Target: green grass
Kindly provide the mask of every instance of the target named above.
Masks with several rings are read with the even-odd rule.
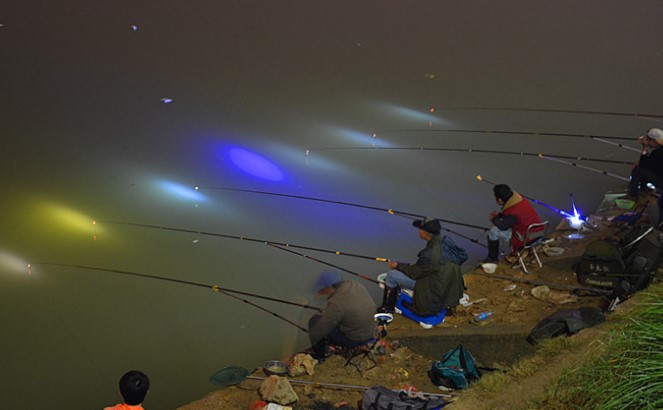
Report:
[[[624,326],[618,326],[608,333],[597,356],[562,375],[557,384],[552,388],[539,400],[530,404],[529,408],[564,409],[663,409],[663,286],[654,286],[639,296],[640,303],[625,317],[620,317],[624,322]]]

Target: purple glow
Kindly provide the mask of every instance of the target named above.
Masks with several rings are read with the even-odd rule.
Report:
[[[573,196],[571,196],[572,205],[573,209],[573,215],[568,215],[567,218],[571,226],[571,227],[576,228],[576,229],[581,227],[582,226],[583,220],[581,214],[577,211],[573,198]]]
[[[243,171],[251,175],[264,179],[274,181],[279,181],[283,180],[284,176],[282,172],[278,167],[268,160],[256,154],[240,148],[231,148],[228,152],[230,158],[234,165]]]

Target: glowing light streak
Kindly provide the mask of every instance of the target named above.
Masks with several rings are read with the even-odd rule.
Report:
[[[343,137],[353,142],[361,143],[373,147],[381,146],[382,147],[393,147],[393,145],[377,138],[377,133],[369,134],[363,133],[348,129],[337,129],[335,132],[339,134]]]

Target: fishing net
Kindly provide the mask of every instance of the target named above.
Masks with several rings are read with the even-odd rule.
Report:
[[[228,386],[235,385],[246,379],[250,372],[246,369],[238,366],[229,366],[222,369],[213,374],[210,378],[210,382],[217,385],[224,386]]]

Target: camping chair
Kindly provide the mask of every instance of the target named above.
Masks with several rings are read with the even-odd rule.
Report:
[[[540,269],[543,265],[537,252],[537,248],[544,241],[547,228],[549,221],[547,220],[542,222],[529,225],[526,231],[525,237],[523,239],[525,246],[515,252],[517,261],[512,267],[515,268],[519,266],[526,273],[530,273],[527,268],[527,264],[536,261]]]
[[[372,369],[376,367],[378,363],[375,357],[374,350],[377,345],[387,334],[387,324],[393,320],[393,316],[390,314],[382,314],[380,313],[373,316],[376,322],[374,337],[359,345],[345,348],[343,349],[342,353],[347,359],[344,366],[353,365],[358,372],[362,374],[361,362],[367,359],[371,364],[364,371]]]

